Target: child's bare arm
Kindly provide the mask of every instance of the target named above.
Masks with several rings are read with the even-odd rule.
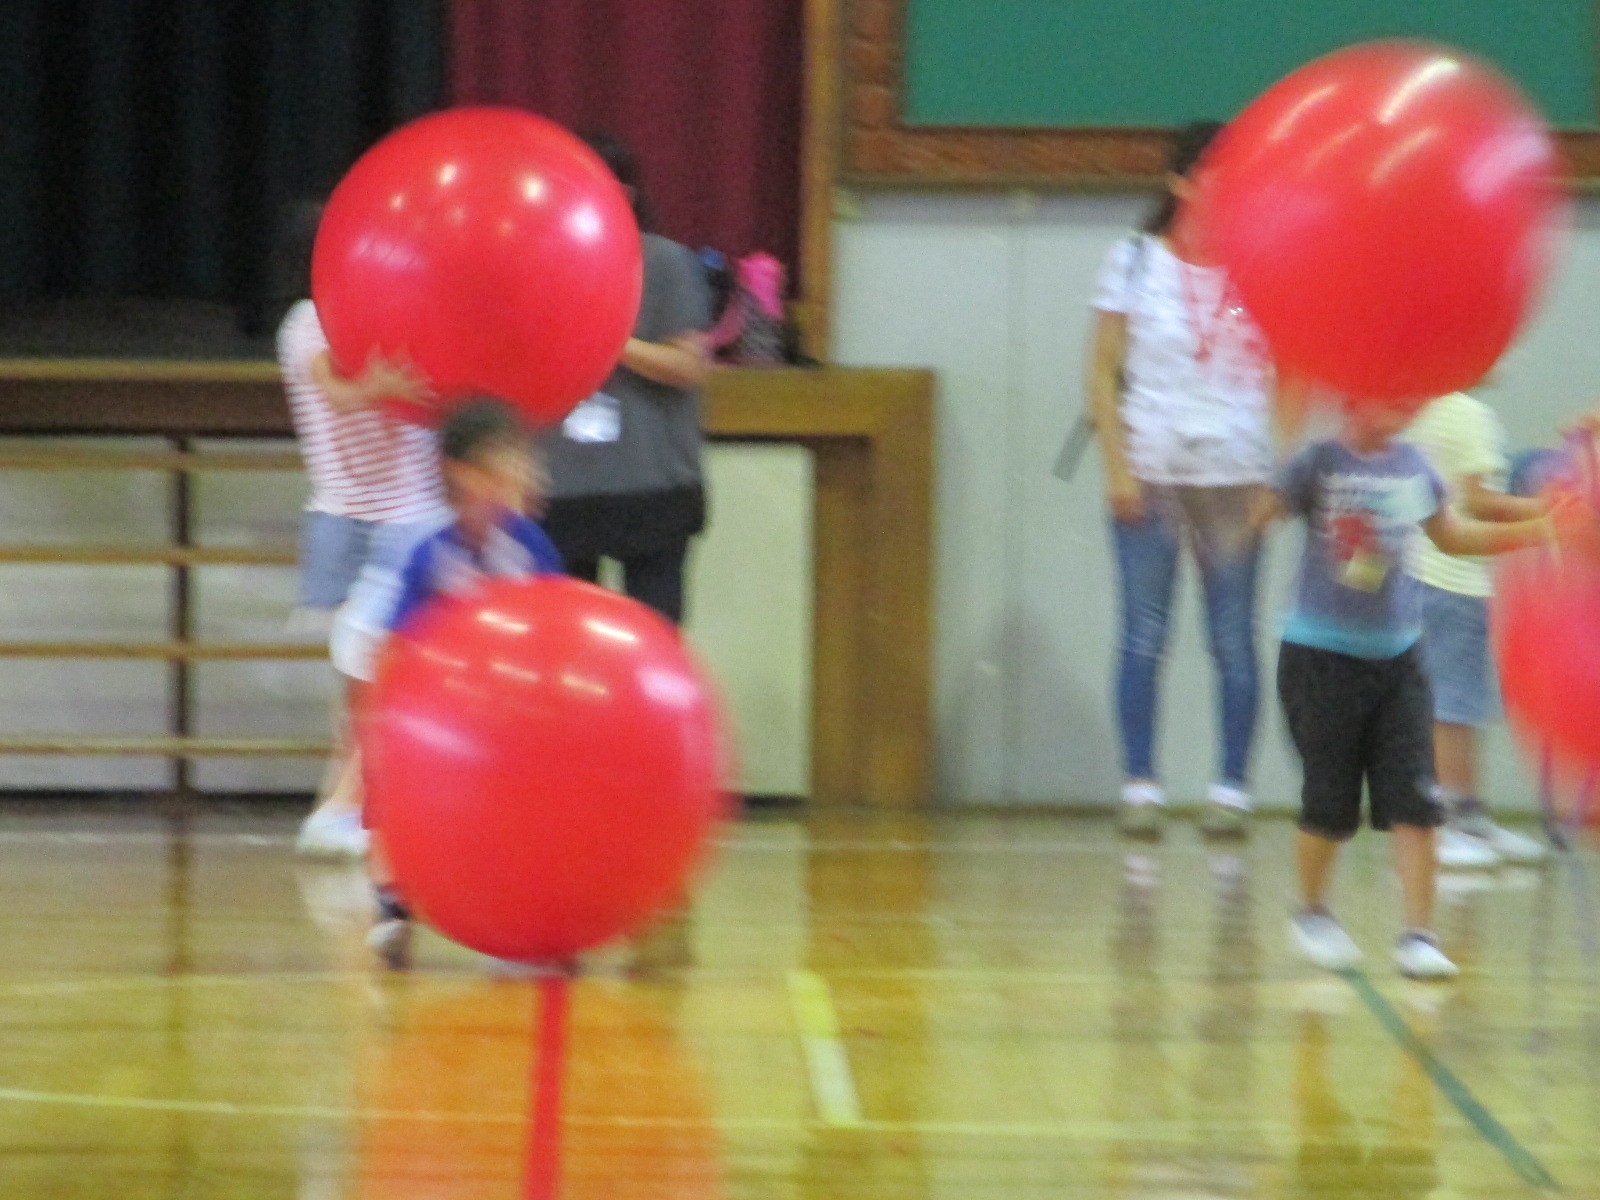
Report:
[[[1423,529],[1436,546],[1446,555],[1470,557],[1492,556],[1558,542],[1564,534],[1575,530],[1592,519],[1580,504],[1564,501],[1553,506],[1547,514],[1533,519],[1508,522],[1489,522],[1458,517],[1449,508],[1441,508],[1423,523]]]
[[[346,413],[373,406],[386,398],[421,403],[430,395],[430,389],[410,362],[373,356],[360,376],[348,377],[340,374],[328,352],[324,351],[313,357],[310,366],[311,379],[336,411]]]
[[[1543,497],[1516,497],[1486,487],[1482,476],[1474,475],[1463,480],[1460,488],[1461,508],[1466,515],[1480,521],[1507,523],[1534,520],[1549,514],[1550,501]]]

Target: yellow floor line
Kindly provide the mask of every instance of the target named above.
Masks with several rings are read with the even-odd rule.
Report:
[[[847,1052],[843,1042],[831,991],[826,981],[815,972],[795,970],[788,973],[788,987],[793,1013],[799,1030],[814,1102],[818,1116],[825,1126],[840,1128],[859,1127],[862,1123],[862,1112]]]

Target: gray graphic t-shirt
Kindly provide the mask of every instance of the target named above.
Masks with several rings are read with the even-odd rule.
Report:
[[[1420,526],[1442,508],[1446,492],[1442,482],[1416,447],[1396,441],[1375,455],[1360,454],[1337,440],[1311,444],[1285,467],[1280,485],[1287,507],[1306,521],[1305,543],[1293,606],[1283,634],[1286,641],[1361,658],[1382,659],[1401,655],[1421,638],[1421,586],[1404,570],[1412,540],[1425,535]]]

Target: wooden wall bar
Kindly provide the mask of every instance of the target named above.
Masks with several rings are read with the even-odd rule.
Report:
[[[817,804],[909,809],[930,803],[932,754],[931,653],[933,378],[927,371],[830,369],[721,370],[708,388],[704,423],[710,436],[721,440],[786,442],[805,445],[816,455],[814,624],[813,799]],[[288,436],[291,431],[276,368],[268,362],[0,360],[0,435]]]

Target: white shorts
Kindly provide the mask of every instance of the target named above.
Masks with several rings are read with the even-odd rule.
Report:
[[[418,545],[444,527],[444,522],[435,520],[426,522],[380,524],[374,532],[368,556],[346,600],[335,617],[329,639],[330,655],[334,667],[340,674],[363,682],[371,681],[376,655],[384,640],[400,594],[402,573]]]

